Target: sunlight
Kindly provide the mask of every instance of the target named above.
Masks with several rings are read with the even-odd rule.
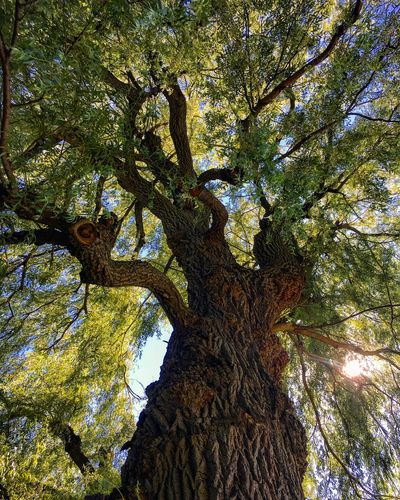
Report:
[[[359,360],[355,359],[350,359],[352,360],[347,360],[342,369],[344,375],[350,378],[354,378],[358,377],[363,374],[364,368],[361,364]]]

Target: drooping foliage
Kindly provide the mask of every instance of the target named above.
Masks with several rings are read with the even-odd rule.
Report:
[[[383,0],[361,2],[261,0],[175,0],[5,1],[0,7],[2,82],[2,113],[0,193],[1,254],[0,441],[0,495],[16,498],[79,498],[85,493],[109,490],[119,484],[120,448],[131,435],[133,424],[129,372],[140,347],[170,316],[164,289],[172,287],[184,302],[187,294],[185,277],[168,244],[168,204],[194,211],[206,220],[216,207],[198,193],[207,192],[224,204],[230,214],[224,235],[239,265],[253,270],[261,264],[253,240],[264,220],[302,255],[307,281],[300,305],[284,313],[276,328],[290,356],[284,383],[309,434],[309,466],[303,489],[309,498],[346,498],[400,495],[399,440],[400,399],[399,320],[400,295],[399,150],[400,115],[399,86],[400,10],[394,3]],[[111,258],[138,266],[135,281],[103,281],[88,277],[85,259],[69,240],[78,222],[114,229]],[[80,440],[81,461],[73,459],[67,449],[70,435]],[[362,374],[345,371],[348,360],[359,360]],[[140,276],[142,262],[153,264],[149,279]]]

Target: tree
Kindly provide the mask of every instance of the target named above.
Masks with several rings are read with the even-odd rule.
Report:
[[[2,86],[0,199],[3,249],[1,422],[3,431],[1,493],[4,498],[56,498],[83,494],[84,483],[72,479],[81,471],[90,492],[114,490],[108,498],[224,499],[229,498],[367,498],[399,495],[399,420],[398,311],[400,304],[398,195],[399,99],[399,7],[386,1],[346,2],[243,0],[210,1],[108,0],[56,2],[40,0],[6,1],[0,9]],[[146,387],[147,405],[140,417],[133,437],[123,445],[128,451],[119,486],[109,456],[133,432],[128,399],[124,390],[134,354],[159,321],[169,321],[173,330],[158,382]],[[36,460],[24,463],[20,454],[28,447]]]

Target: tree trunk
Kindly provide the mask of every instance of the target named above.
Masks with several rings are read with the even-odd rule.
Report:
[[[166,357],[166,365],[160,381],[148,389],[149,402],[139,421],[128,459],[123,470],[123,485],[133,487],[139,483],[142,497],[174,500],[243,498],[258,499],[303,498],[301,483],[306,463],[306,447],[304,431],[294,415],[288,399],[263,367],[263,363],[256,349],[246,343],[243,335],[240,343],[236,332],[235,338],[217,339],[218,327],[212,326],[207,333],[197,332],[197,338],[202,335],[202,347],[176,342]],[[168,374],[174,364],[173,373]]]
[[[215,301],[219,302],[215,307],[216,314],[197,316],[193,324],[175,328],[171,338],[158,381],[147,387],[148,404],[140,416],[135,434],[126,447],[130,447],[128,457],[122,471],[122,488],[112,494],[113,498],[140,499],[186,500],[203,499],[303,499],[302,481],[306,466],[306,439],[304,429],[296,417],[290,402],[281,389],[280,379],[287,360],[287,355],[276,336],[270,333],[271,326],[288,303],[299,298],[303,282],[299,273],[291,274],[280,269],[280,275],[270,271],[263,283],[269,294],[255,286],[254,275],[242,274],[235,277],[218,272],[218,278],[208,276],[206,288],[209,298],[213,287]]]

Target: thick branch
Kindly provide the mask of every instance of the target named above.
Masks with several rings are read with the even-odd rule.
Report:
[[[104,67],[102,69],[101,67],[104,82],[116,90],[116,91],[128,94],[130,90],[131,86],[126,82],[124,82],[118,78],[108,69]]]
[[[171,179],[179,175],[179,167],[165,155],[162,146],[161,138],[151,130],[150,130],[145,132],[145,134],[142,143],[145,147],[144,160],[149,166],[156,179],[162,183],[165,187],[169,188],[171,184]]]
[[[121,162],[116,162],[115,167],[115,173],[118,181],[121,187],[132,194],[158,218],[161,220],[166,230],[176,227],[180,220],[178,216],[177,209],[169,200],[156,189],[153,184],[142,177],[139,173],[135,165],[128,166]]]
[[[117,261],[109,260],[99,274],[93,269],[88,270],[86,266],[81,276],[83,282],[110,287],[117,287],[134,286],[146,288],[153,292],[168,316],[172,324],[180,323],[185,324],[189,318],[189,312],[183,301],[182,297],[170,279],[150,264],[139,260],[133,261]]]
[[[213,168],[203,172],[198,176],[198,180],[200,184],[204,184],[211,181],[216,180],[220,180],[228,183],[232,185],[237,185],[239,178],[239,173],[237,169],[221,168]]]
[[[24,189],[0,189],[0,210],[7,209],[11,209],[22,219],[44,224],[51,228],[64,229],[66,225],[65,215],[61,209],[54,205],[44,201],[40,194],[41,187],[32,186]]]
[[[175,148],[181,173],[189,177],[194,177],[195,173],[193,167],[193,161],[188,137],[186,120],[187,110],[186,100],[184,95],[178,84],[172,86],[172,92],[165,91],[164,94],[168,100],[170,113],[169,126],[171,135]]]
[[[49,244],[63,246],[67,246],[68,242],[68,239],[65,234],[60,231],[51,229],[37,229],[30,231],[29,230],[6,233],[0,236],[0,244],[5,245],[22,244],[20,243],[40,245]]]
[[[191,195],[196,197],[209,208],[212,214],[212,220],[211,231],[222,234],[227,223],[228,219],[228,213],[225,207],[221,201],[209,191],[200,187],[190,190]]]
[[[139,253],[141,249],[144,245],[146,241],[145,238],[145,233],[143,221],[143,207],[141,203],[137,202],[135,205],[135,213],[136,235],[136,239],[137,243],[134,250],[135,253]]]
[[[81,279],[83,283],[93,284],[108,287],[118,287],[135,286],[149,289],[156,297],[165,311],[172,324],[185,324],[189,317],[189,312],[178,290],[168,277],[149,263],[138,260],[126,261],[118,261],[111,259],[111,252],[115,242],[118,223],[114,217],[107,219],[103,218],[96,224],[84,219],[80,220],[70,227],[69,231],[71,235],[69,250],[80,262],[82,266]]]

